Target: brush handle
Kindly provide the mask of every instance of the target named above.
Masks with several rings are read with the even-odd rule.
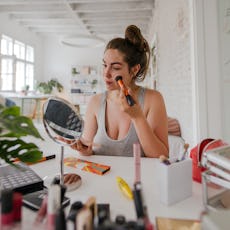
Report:
[[[129,106],[133,106],[135,103],[134,99],[130,96],[132,95],[127,94],[126,97],[127,101],[129,105]]]
[[[120,87],[121,89],[123,86],[125,96],[128,104],[130,105],[128,106],[132,106],[136,103],[135,102],[131,95],[127,93],[129,92],[128,91],[122,80],[122,76],[117,76],[115,79]]]

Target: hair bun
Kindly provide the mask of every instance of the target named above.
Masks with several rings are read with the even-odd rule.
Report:
[[[125,39],[126,39],[135,46],[136,46],[137,49],[141,51],[146,51],[146,41],[142,35],[140,30],[137,26],[133,25],[131,25],[127,27],[125,33]]]

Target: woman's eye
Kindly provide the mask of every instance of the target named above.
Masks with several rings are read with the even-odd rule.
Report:
[[[104,69],[108,66],[106,64],[102,64],[102,65]]]
[[[116,70],[120,70],[122,68],[118,67],[114,67],[111,69]]]

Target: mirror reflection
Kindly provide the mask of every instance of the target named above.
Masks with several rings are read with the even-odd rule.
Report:
[[[77,140],[81,137],[83,130],[83,120],[75,107],[67,101],[63,99],[54,97],[52,97],[45,102],[43,109],[43,122],[48,133],[51,138],[56,141],[60,140],[61,139],[57,139],[55,135],[57,135],[65,139],[70,140]]]
[[[64,169],[63,165],[64,157],[64,145],[69,145],[74,143],[79,140],[83,132],[83,120],[77,110],[72,104],[65,100],[61,98],[55,97],[51,97],[44,103],[43,108],[43,123],[46,131],[51,139],[60,144],[61,144],[60,177],[60,184],[65,186],[68,192],[77,188],[81,185],[81,177],[76,174],[64,174]]]

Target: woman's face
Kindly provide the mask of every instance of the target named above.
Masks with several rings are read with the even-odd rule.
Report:
[[[131,81],[131,77],[129,69],[128,63],[124,61],[123,54],[116,49],[109,49],[105,51],[103,61],[103,76],[107,90],[112,90],[119,89],[119,87],[115,79],[117,75],[118,76],[122,76],[124,84],[128,86],[129,86]]]

